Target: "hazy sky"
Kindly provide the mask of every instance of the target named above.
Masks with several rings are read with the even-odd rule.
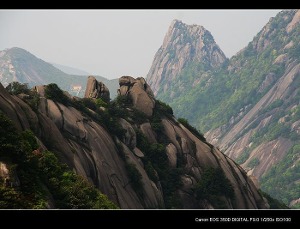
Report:
[[[246,46],[268,21],[281,10],[0,10],[0,50],[13,47],[19,47],[27,50],[43,60],[81,69],[93,74],[101,75],[107,78],[117,78],[123,75],[140,76],[146,77],[156,52],[162,44],[165,35],[172,20],[179,19],[188,24],[196,24],[201,25],[211,32],[215,40],[227,57],[230,57]]]

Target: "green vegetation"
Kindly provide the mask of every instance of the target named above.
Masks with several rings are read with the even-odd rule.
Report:
[[[270,209],[289,209],[289,207],[281,201],[278,200],[273,198],[268,194],[267,193],[260,190],[259,190],[262,195],[266,198],[270,206]]]
[[[130,163],[126,163],[126,169],[129,175],[130,181],[133,188],[140,196],[143,196],[143,187],[142,176],[140,172],[138,170],[134,164]]]
[[[98,98],[98,100],[97,98],[95,102],[97,107],[102,107],[107,108],[108,106],[109,105],[100,98]]]
[[[271,19],[267,26],[240,52],[227,61],[219,68],[212,68],[204,63],[193,62],[185,66],[172,82],[163,81],[157,98],[171,105],[177,118],[182,117],[187,120],[195,127],[204,133],[213,129],[220,128],[221,134],[226,133],[268,93],[275,84],[282,85],[278,80],[288,72],[293,72],[292,67],[299,64],[300,36],[300,26],[296,26],[288,33],[287,26],[294,16],[294,11],[282,11],[275,18]],[[291,78],[293,81],[284,93],[284,98],[280,97],[267,106],[263,103],[260,110],[244,129],[234,137],[227,147],[250,131],[255,129],[255,133],[250,137],[251,147],[246,147],[236,161],[241,164],[246,161],[253,150],[262,144],[278,139],[285,139],[297,146],[300,142],[300,136],[297,132],[294,123],[300,119],[299,101],[300,97],[300,75],[298,74]],[[286,190],[287,174],[291,177],[300,177],[295,169],[300,164],[293,158],[294,168],[286,167],[272,177],[273,181],[267,184],[267,178],[261,179],[262,188],[268,186],[272,192],[267,192],[272,196],[282,200],[287,204],[292,198],[295,188],[291,188],[291,191]],[[249,163],[249,167],[253,168],[260,162],[256,159]],[[276,187],[285,187],[283,191],[278,192]],[[286,162],[280,162],[277,169]],[[293,166],[291,161],[288,166]],[[276,192],[280,194],[273,196]],[[288,160],[284,157],[283,161]]]
[[[187,120],[183,118],[178,118],[178,120],[177,121],[183,125],[196,136],[201,140],[205,142],[206,142],[206,140],[202,133],[199,132],[195,127],[191,126]]]
[[[159,100],[155,100],[155,110],[159,113],[168,117],[174,116],[173,115],[173,111],[172,107],[171,107],[167,104]]]
[[[250,140],[252,143],[251,147],[245,149],[241,155],[235,160],[240,164],[244,163],[248,158],[252,150],[253,150],[259,145],[265,142],[268,142],[280,138],[278,137],[282,137],[293,140],[291,141],[296,142],[299,140],[300,136],[293,131],[291,131],[291,124],[296,121],[292,118],[297,114],[293,112],[298,108],[296,108],[291,111],[285,107],[287,107],[286,103],[278,102],[281,100],[277,100],[271,104],[260,112],[260,115],[264,116],[267,113],[271,111],[269,107],[273,107],[272,112],[274,112],[268,124],[261,128],[260,128],[252,135]],[[256,127],[259,122],[255,122],[254,124],[244,130],[244,132]],[[281,117],[285,117],[285,122],[280,122]],[[275,104],[280,104],[278,103],[283,104],[279,107]]]
[[[6,89],[9,93],[13,95],[17,95],[22,93],[26,95],[24,98],[24,101],[35,111],[37,111],[39,105],[40,99],[40,98],[36,91],[32,90],[29,89],[28,84],[22,84],[18,82],[13,82],[7,85]]]
[[[52,84],[48,84],[45,88],[45,97],[54,101],[57,102],[61,103],[67,106],[70,105],[70,101],[69,99],[59,87],[54,83],[50,83]]]
[[[60,164],[56,156],[52,153],[48,151],[44,151],[43,156],[39,159],[40,177],[45,183],[53,198],[55,202],[55,206],[58,208],[74,208],[81,209],[88,208],[86,209],[95,208],[103,208],[107,209],[116,208],[115,204],[109,201],[106,196],[102,194],[94,187],[90,184],[83,178],[77,175],[73,172],[68,169],[65,165]]]
[[[84,98],[82,99],[81,100],[82,104],[85,108],[89,108],[91,110],[96,111],[98,107],[101,107],[97,105],[97,102],[90,98]]]
[[[102,99],[93,99],[89,98],[77,99],[71,99],[67,96],[64,93],[56,84],[48,84],[45,89],[45,97],[54,101],[61,103],[66,106],[72,106],[81,111],[83,115],[92,118],[101,125],[114,135],[122,139],[126,131],[124,130],[118,122],[118,118],[127,118],[129,115],[128,111],[125,108],[133,103],[131,101],[127,96],[119,96],[109,103],[105,103]],[[106,108],[103,110],[100,108],[102,107]]]
[[[259,35],[254,38],[243,51],[233,57],[220,68],[214,69],[207,65],[197,62],[189,63],[181,72],[170,84],[165,92],[159,91],[157,97],[163,101],[169,103],[173,108],[177,117],[185,117],[195,128],[201,128],[204,132],[221,126],[228,123],[231,117],[235,117],[241,110],[249,110],[258,100],[262,98],[271,86],[273,86],[277,79],[283,75],[286,67],[283,62],[274,64],[274,61],[278,56],[287,52],[283,47],[293,40],[294,44],[299,44],[300,39],[297,33],[300,29],[298,28],[287,36],[285,29],[286,21],[282,17],[291,17],[290,13],[279,14],[271,24],[271,29],[266,37],[270,43],[264,50],[257,50],[254,44],[258,43]],[[260,90],[259,89],[267,75],[271,77],[270,84]],[[291,49],[295,51],[288,50],[288,52],[297,52],[295,45]],[[274,105],[280,106],[280,101],[277,101]]]
[[[260,162],[258,158],[253,158],[248,164],[248,165],[251,169],[258,165],[259,165]]]
[[[226,177],[222,169],[218,167],[219,168],[212,168],[210,167],[205,169],[201,177],[201,180],[197,183],[195,188],[194,190],[196,197],[199,201],[206,199],[212,203],[217,208],[226,208],[226,206],[224,202],[221,197],[224,196],[231,199],[234,198],[234,191],[230,182]]]
[[[42,152],[38,147],[36,139],[32,132],[28,130],[18,133],[11,120],[6,117],[1,111],[0,114],[0,161],[8,165],[10,173],[10,180],[0,180],[0,208],[46,208],[50,200],[54,207],[59,208],[116,208],[116,205],[109,201],[105,195],[104,195],[83,178],[77,175],[73,172],[65,165],[59,162],[57,157],[51,151],[46,151]]]
[[[138,130],[136,130],[137,138],[137,147],[143,152],[145,156],[142,161],[145,165],[145,169],[150,179],[155,182],[160,181],[162,186],[164,199],[165,199],[165,208],[181,208],[181,204],[178,197],[176,192],[178,188],[182,187],[182,183],[180,177],[183,173],[183,169],[178,166],[175,168],[171,168],[169,165],[167,155],[165,151],[165,145],[161,143],[151,144],[148,142],[146,137]]]
[[[272,103],[266,107],[261,110],[260,112],[261,114],[266,113],[274,109],[282,106],[284,102],[283,100],[278,99],[276,100]]]
[[[237,115],[248,111],[257,103],[283,74],[286,68],[285,63],[274,63],[275,58],[287,51],[287,56],[297,58],[300,48],[296,45],[284,51],[280,48],[292,41],[299,45],[299,37],[294,32],[287,36],[285,30],[285,22],[274,19],[266,36],[272,40],[266,47],[262,47],[258,50],[258,36],[246,47],[244,51],[235,56],[220,68],[214,68],[204,63],[189,63],[178,76],[178,80],[173,80],[169,85],[167,92],[160,91],[158,96],[163,101],[157,100],[153,116],[150,118],[132,107],[132,102],[129,96],[118,96],[112,101],[107,103],[100,99],[70,99],[58,86],[65,90],[69,89],[70,84],[62,86],[52,83],[45,87],[45,97],[66,106],[72,106],[81,111],[84,116],[97,122],[113,135],[122,140],[126,132],[119,123],[119,119],[123,118],[132,123],[139,124],[150,122],[152,128],[158,136],[159,143],[150,144],[142,133],[136,129],[137,139],[137,147],[142,150],[145,156],[142,160],[149,178],[155,182],[161,182],[166,208],[181,208],[177,191],[182,186],[181,177],[186,172],[183,167],[184,158],[179,155],[175,169],[170,167],[165,147],[170,143],[164,132],[162,118],[173,116],[173,110],[167,103],[171,104],[174,109],[176,116],[183,117],[177,120],[200,139],[206,141],[202,133],[198,131],[200,127],[204,131],[219,127],[228,128],[227,122],[234,117],[236,122],[241,118]],[[0,160],[5,162],[10,168],[12,178],[19,178],[11,181],[15,186],[6,186],[4,181],[0,181],[0,206],[16,208],[45,208],[50,199],[57,208],[112,208],[116,207],[106,197],[82,178],[70,171],[67,166],[61,164],[55,155],[48,151],[31,153],[38,148],[34,135],[28,131],[17,134],[8,121],[1,116],[3,122],[0,126]],[[299,157],[298,135],[291,131],[290,124],[300,119],[300,109],[294,105],[299,103],[300,93],[298,87],[300,77],[296,76],[294,82],[295,88],[288,88],[295,97],[295,101],[277,100],[259,112],[259,120],[253,123],[252,129],[258,125],[263,118],[275,113],[267,126],[258,130],[251,138],[252,146],[244,151],[238,161],[242,163],[247,160],[252,150],[263,142],[270,141],[282,136],[291,140],[296,144],[283,161],[262,180],[262,186],[265,191],[277,186],[279,190],[273,190],[272,196],[277,195],[288,203],[296,197],[299,192],[299,162],[295,163]],[[221,169],[206,168],[194,190],[194,194],[199,201],[206,199],[219,209],[225,207],[224,197],[231,199],[235,197],[231,185]],[[134,164],[127,162],[126,157],[117,143],[120,155],[125,161],[125,165],[131,185],[139,196],[143,196],[143,189],[142,176]],[[28,94],[32,93],[26,85],[12,84],[7,89],[13,94],[23,93]],[[248,164],[251,168],[259,164],[259,159],[255,158]],[[271,206],[280,205],[272,197],[268,197]],[[53,79],[60,78],[65,80],[61,73],[53,74]],[[211,40],[212,36],[208,33],[203,36],[205,41]],[[169,55],[175,58],[175,50],[170,50]],[[278,122],[282,116],[286,116],[284,122]],[[192,41],[183,34],[185,41]],[[21,65],[22,61],[16,61],[16,66]],[[37,107],[38,101],[31,106]],[[268,83],[262,83],[268,78]],[[21,184],[17,185],[20,178]],[[13,134],[7,134],[11,130]],[[46,70],[41,69],[41,73]]]
[[[129,161],[129,160],[128,156],[124,153],[122,144],[117,142],[116,143],[117,147],[119,156],[121,157],[125,164],[125,167],[128,174],[130,184],[139,197],[140,198],[142,199],[144,194],[144,189],[143,185],[142,176],[138,169],[137,170],[136,165]]]
[[[296,144],[290,149],[285,157],[279,162],[270,169],[261,179],[261,188],[264,192],[268,193],[271,197],[282,200],[287,206],[291,201],[299,198],[300,188],[299,182],[300,172],[300,165],[299,161],[300,149],[300,144]]]
[[[22,84],[18,82],[15,81],[11,83],[6,87],[6,89],[10,94],[17,95],[22,93],[27,94],[31,93],[30,92],[29,87],[28,89],[28,85],[27,83],[23,84]]]

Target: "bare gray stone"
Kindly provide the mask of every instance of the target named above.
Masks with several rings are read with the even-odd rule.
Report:
[[[101,98],[103,101],[108,102],[110,101],[110,93],[108,89],[104,83],[100,82],[97,81],[94,76],[89,76],[88,79],[85,93],[84,97],[87,98],[92,98],[94,99]]]

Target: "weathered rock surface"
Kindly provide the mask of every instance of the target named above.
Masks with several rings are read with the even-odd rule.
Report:
[[[242,115],[242,118],[235,121],[222,130],[220,128],[210,131],[206,134],[206,138],[211,142],[219,146],[223,150],[225,154],[234,159],[237,159],[243,151],[251,146],[251,137],[256,132],[267,126],[270,121],[275,115],[275,111],[266,117],[260,115],[260,111],[269,106],[276,100],[288,101],[293,94],[288,92],[293,89],[293,82],[295,82],[300,71],[300,64],[294,63],[290,63],[286,69],[285,73],[277,80],[269,90],[249,111]],[[250,175],[254,175],[258,179],[270,169],[274,165],[284,157],[284,156],[293,145],[289,139],[283,138],[277,138],[275,141],[265,142],[258,146],[257,148],[253,149],[248,160],[242,166],[248,170]],[[261,163],[253,169],[249,170],[246,165],[254,158],[258,158]],[[256,120],[261,122],[254,128],[248,128]],[[262,85],[269,84],[268,81],[273,79],[267,74],[266,79]],[[291,125],[291,130],[297,132],[295,128],[297,125],[297,121]],[[276,145],[281,153],[275,154],[273,148]],[[245,129],[250,129],[241,136],[239,134]],[[279,122],[283,122],[285,120],[280,118]]]
[[[252,175],[257,178],[261,178],[272,166],[277,164],[278,162],[282,160],[292,145],[293,145],[291,141],[287,139],[280,137],[280,138],[260,145],[252,151],[249,157],[241,166],[247,170],[249,175]],[[259,162],[257,166],[255,166],[255,169],[249,167],[249,163],[256,158],[257,158]]]
[[[122,76],[119,80],[120,89],[118,90],[118,94],[122,96],[129,96],[133,102],[133,106],[138,110],[144,113],[148,116],[152,116],[155,103],[154,96],[152,91],[148,84],[146,82],[144,78],[140,77],[136,79],[132,77],[128,76]]]
[[[195,25],[188,25],[179,20],[173,20],[165,37],[162,45],[156,53],[154,59],[153,63],[147,75],[147,81],[151,87],[156,96],[159,90],[166,90],[171,81],[176,80],[176,76],[190,63],[195,61],[205,63],[212,67],[219,67],[226,59],[224,54],[214,40],[210,32],[206,30],[203,26]]]
[[[299,80],[300,68],[298,51],[299,45],[300,11],[296,9],[294,10],[284,10],[278,13],[276,17],[272,18],[260,32],[254,38],[247,47],[230,60],[228,70],[233,71],[238,75],[260,64],[256,62],[250,64],[250,58],[244,57],[248,55],[245,50],[252,52],[251,58],[257,58],[266,55],[264,59],[271,62],[268,64],[264,64],[265,73],[260,75],[260,83],[253,89],[256,93],[249,96],[255,98],[244,107],[236,111],[234,115],[229,118],[227,122],[212,130],[208,131],[205,135],[208,141],[217,146],[228,156],[238,162],[248,173],[256,181],[260,182],[262,190],[270,192],[272,196],[278,199],[282,199],[287,204],[292,204],[294,200],[299,198],[299,194],[289,197],[290,190],[297,190],[297,173],[294,168],[299,165],[298,152],[293,150],[295,146],[299,145],[300,134],[299,125]],[[280,186],[285,186],[290,187],[289,191],[278,192]],[[275,177],[276,174],[276,179],[269,181],[263,177]],[[249,79],[256,76],[249,72]],[[275,71],[272,67],[277,67],[281,71]],[[269,55],[268,50],[273,50]],[[292,177],[290,180],[285,177]]]
[[[286,29],[287,33],[290,33],[297,25],[300,21],[300,11],[297,11],[294,16],[292,20],[288,25]]]
[[[108,102],[110,101],[110,93],[108,89],[104,83],[100,82],[97,81],[94,76],[89,76],[88,79],[85,93],[84,97],[87,98],[92,98],[94,99],[101,98],[103,101]]]
[[[119,118],[118,123],[125,131],[123,138],[119,138],[91,118],[72,107],[44,98],[41,87],[36,87],[41,96],[38,112],[34,112],[28,104],[24,102],[17,96],[10,96],[0,83],[0,108],[5,114],[9,115],[20,130],[34,128],[40,143],[46,148],[54,152],[77,173],[86,178],[118,205],[122,208],[165,208],[165,197],[159,178],[156,182],[150,179],[144,164],[143,158],[147,156],[142,150],[137,147],[137,139],[136,134],[137,128],[147,138],[150,143],[157,143],[161,141],[160,134],[153,129],[148,121],[141,124],[129,119]],[[245,171],[211,145],[195,137],[189,130],[172,118],[161,117],[165,141],[170,142],[165,145],[166,149],[165,153],[168,158],[171,168],[178,168],[178,158],[181,157],[181,164],[184,174],[180,177],[183,185],[177,190],[178,200],[184,208],[215,208],[214,204],[206,200],[200,201],[196,199],[193,189],[200,180],[204,169],[208,167],[221,168],[232,185],[235,198],[231,199],[224,196],[220,197],[224,202],[227,208],[266,208],[267,204],[258,192],[253,183],[246,175]],[[146,114],[151,117],[155,101],[151,90],[143,78],[135,79],[131,77],[120,77],[120,93],[125,96],[130,96],[133,100],[133,106]],[[141,175],[142,190],[138,191],[133,186],[131,178],[126,167],[128,163],[133,165]],[[139,99],[150,101],[151,109],[143,106]],[[2,169],[1,175],[6,172]],[[154,170],[156,177],[158,173]]]

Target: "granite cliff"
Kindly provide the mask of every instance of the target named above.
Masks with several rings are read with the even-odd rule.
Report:
[[[211,33],[202,26],[196,25],[188,25],[179,20],[173,20],[166,34],[162,45],[155,54],[153,62],[148,74],[147,75],[147,81],[151,87],[155,95],[161,94],[168,91],[169,94],[171,90],[172,92],[170,97],[172,98],[172,93],[179,93],[182,91],[172,91],[172,83],[180,81],[180,73],[187,67],[196,62],[200,62],[208,69],[214,69],[220,67],[226,58],[223,52],[215,42]],[[184,88],[186,82],[182,82],[179,89]],[[198,80],[190,83],[197,83]]]
[[[9,93],[0,83],[0,113],[10,118],[13,122],[18,131],[31,130],[37,140],[39,146],[38,153],[42,155],[47,150],[51,150],[59,159],[61,163],[66,163],[70,169],[82,177],[108,197],[113,203],[121,208],[129,209],[152,208],[237,208],[242,209],[249,208],[253,209],[270,207],[267,202],[241,167],[215,147],[206,141],[204,137],[184,120],[175,120],[171,107],[156,99],[150,87],[143,78],[135,78],[128,76],[122,76],[119,80],[120,87],[118,91],[119,96],[113,101],[108,100],[109,93],[105,85],[92,77],[88,78],[86,96],[82,99],[70,95],[62,91],[54,84],[36,86],[31,90],[25,90],[21,93]],[[9,173],[18,177],[18,170],[10,166],[9,155],[2,156],[6,153],[1,151],[1,177],[7,177]],[[55,207],[56,203],[48,192],[48,207]],[[19,177],[20,183],[16,182],[15,187],[22,187],[22,177]],[[32,102],[33,94],[36,99]]]

